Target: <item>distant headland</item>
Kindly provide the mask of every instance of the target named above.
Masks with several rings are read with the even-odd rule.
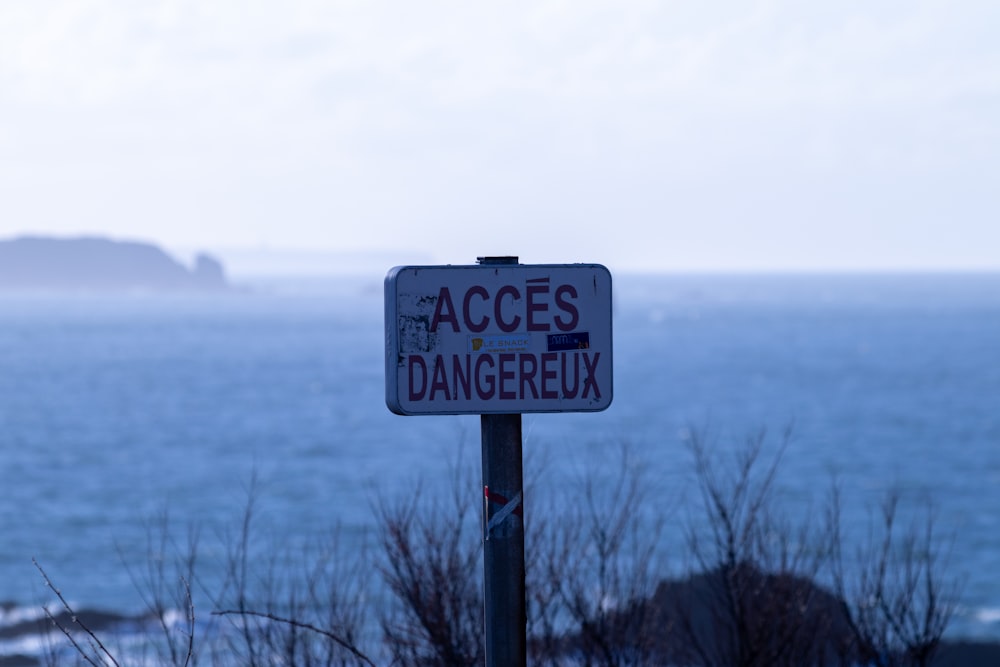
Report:
[[[222,291],[230,289],[223,265],[208,254],[198,254],[192,268],[186,267],[154,244],[97,237],[60,238],[33,236],[23,236],[0,241],[0,290],[89,291]]]

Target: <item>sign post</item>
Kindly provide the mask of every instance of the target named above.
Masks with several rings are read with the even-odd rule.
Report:
[[[446,414],[479,414],[481,419],[484,508],[485,642],[487,667],[524,667],[526,663],[526,616],[521,412],[597,411],[607,409],[612,399],[611,278],[606,268],[596,264],[520,265],[516,257],[485,257],[473,266],[409,266],[392,268],[385,279],[386,373],[386,403],[390,410],[401,415]]]
[[[520,414],[481,414],[482,475],[484,490],[484,580],[485,660],[487,667],[524,667],[526,663],[526,601],[523,510],[522,418]],[[480,258],[481,265],[516,264],[517,258]]]
[[[523,667],[526,663],[526,606],[523,507],[522,437],[521,414],[481,415],[484,503],[484,581],[486,666],[491,667]]]

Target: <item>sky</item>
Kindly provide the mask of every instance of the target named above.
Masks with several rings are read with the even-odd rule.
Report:
[[[482,3],[307,0],[143,0],[36,0],[0,3],[0,239],[22,234],[95,235],[154,242],[182,254],[204,249],[239,267],[321,272],[342,261],[381,264],[471,263],[479,255],[516,255],[527,263],[598,262],[623,271],[793,271],[1000,270],[1000,3],[989,1],[822,2],[750,0],[739,2],[549,0]]]

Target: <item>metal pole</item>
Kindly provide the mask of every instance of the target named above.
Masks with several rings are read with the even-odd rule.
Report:
[[[526,621],[522,449],[522,419],[520,414],[484,415],[481,419],[484,498],[484,574],[486,667],[526,667]],[[517,257],[479,258],[479,264],[517,264]]]
[[[481,415],[482,431],[483,480],[486,501],[484,555],[486,658],[486,667],[524,667],[526,663],[526,614],[523,511],[522,434],[520,414]]]

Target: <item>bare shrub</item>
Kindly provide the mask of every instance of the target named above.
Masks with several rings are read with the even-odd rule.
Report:
[[[532,527],[537,529],[529,543],[529,616],[533,632],[529,645],[532,659],[539,663],[559,664],[569,658],[574,664],[627,667],[650,664],[655,630],[650,626],[651,610],[645,602],[652,594],[659,578],[655,558],[665,515],[647,512],[648,490],[641,467],[626,445],[619,449],[616,471],[605,485],[597,482],[592,471],[573,485],[571,495],[556,499],[562,509],[552,521],[532,520]]]
[[[670,601],[665,590],[659,598],[670,607],[666,617],[672,627],[669,655],[685,664],[750,667],[826,664],[835,651],[830,634],[836,632],[836,606],[813,582],[823,566],[830,549],[830,535],[805,518],[799,524],[786,519],[776,511],[774,493],[777,470],[790,434],[786,432],[775,455],[769,462],[762,457],[766,438],[763,432],[748,438],[729,463],[714,456],[703,433],[693,432],[687,443],[693,458],[695,480],[700,493],[702,514],[688,523],[688,550],[696,568],[685,585],[674,585]]]
[[[124,550],[118,546],[119,558],[127,572],[143,605],[142,616],[154,625],[155,633],[144,645],[144,651],[150,653],[156,664],[183,667],[197,663],[195,656],[195,604],[191,586],[195,583],[200,533],[196,525],[188,529],[186,544],[179,544],[174,537],[169,514],[165,509],[155,520],[146,523],[147,558],[138,570],[125,558]],[[182,625],[175,622],[179,615],[184,619]]]
[[[831,563],[835,591],[843,602],[843,611],[853,637],[853,652],[860,661],[881,667],[924,667],[931,664],[956,607],[960,586],[957,577],[948,574],[948,540],[943,540],[935,534],[935,514],[930,502],[924,505],[922,515],[901,526],[900,505],[902,494],[898,488],[889,489],[877,510],[870,515],[867,539],[857,548],[855,562],[845,563],[841,534],[841,504],[839,488],[835,486],[829,510],[830,524],[836,536]]]
[[[255,477],[248,486],[247,497],[236,532],[221,536],[224,555],[219,577],[206,577],[198,571],[200,530],[189,528],[186,542],[176,542],[167,512],[147,526],[148,557],[140,569],[122,560],[144,605],[142,617],[150,622],[152,633],[137,647],[133,645],[128,652],[143,663],[181,667],[188,665],[307,665],[342,667],[373,664],[360,649],[365,610],[366,585],[364,548],[355,548],[349,555],[341,546],[337,529],[302,546],[280,544],[278,535],[263,541],[257,536],[256,519],[259,490]],[[202,612],[197,627],[192,582],[211,613]],[[185,622],[173,622],[180,610]],[[196,642],[196,626],[201,634]]]
[[[654,511],[643,467],[624,446],[610,475],[591,470],[543,510],[527,497],[526,570],[530,661],[536,665],[602,667],[666,665],[734,667],[929,666],[955,609],[959,587],[947,571],[947,542],[938,537],[931,508],[910,523],[901,519],[901,493],[892,490],[871,517],[868,538],[848,560],[841,528],[841,497],[836,484],[826,509],[826,521],[800,507],[792,521],[786,505],[782,512],[775,484],[788,433],[769,457],[764,432],[748,438],[729,458],[721,458],[703,433],[695,431],[688,440],[697,502],[685,529],[690,569],[680,578],[662,579],[659,544],[671,505],[658,493]],[[148,656],[161,665],[309,665],[373,667],[374,663],[359,646],[374,633],[365,613],[375,610],[381,633],[377,656],[401,667],[477,667],[485,663],[481,505],[482,489],[459,463],[452,468],[451,495],[436,498],[419,492],[376,504],[379,559],[369,558],[363,549],[346,553],[334,533],[307,546],[263,544],[255,537],[257,490],[252,483],[238,529],[226,539],[221,580],[209,582],[198,575],[200,533],[191,530],[186,543],[173,542],[166,515],[148,534],[151,557],[144,570],[131,571],[156,635]],[[91,632],[67,632],[82,664],[114,664],[114,654]],[[207,598],[215,613],[196,626],[193,587]],[[386,585],[373,599],[368,584],[377,567]],[[171,610],[185,610],[180,623],[168,622]]]
[[[278,546],[273,542],[265,549],[253,539],[258,486],[252,482],[238,532],[227,540],[225,571],[222,584],[212,598],[215,616],[230,619],[234,632],[221,633],[224,649],[213,645],[212,664],[226,660],[239,665],[314,665],[328,667],[371,665],[371,661],[359,647],[364,628],[364,608],[368,579],[365,575],[365,550],[363,546],[348,554],[341,548],[338,530],[316,538],[310,545]]]
[[[479,504],[468,502],[476,488],[467,475],[463,477],[456,469],[450,502],[425,498],[419,491],[410,497],[391,502],[383,500],[376,509],[383,558],[382,573],[392,597],[383,613],[382,623],[385,646],[394,663],[406,667],[470,667],[484,663],[484,614],[481,535],[477,529]]]

